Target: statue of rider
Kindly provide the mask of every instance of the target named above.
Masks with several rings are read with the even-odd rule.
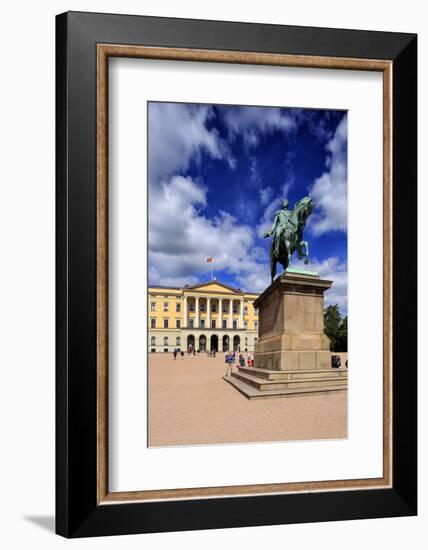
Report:
[[[288,210],[288,201],[286,198],[282,200],[282,209],[276,212],[272,226],[270,230],[265,232],[263,236],[265,238],[269,237],[273,235],[273,251],[276,257],[279,257],[280,250],[281,238],[284,233],[286,229],[293,231],[297,229],[294,224],[292,218],[292,211]]]

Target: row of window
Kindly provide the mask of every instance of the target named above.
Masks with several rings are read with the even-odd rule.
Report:
[[[156,327],[156,319],[151,317],[150,322],[150,327],[155,330]],[[205,319],[199,319],[199,328],[206,328]],[[195,328],[195,324],[194,319],[189,319],[188,324],[189,328]],[[169,328],[169,320],[164,318],[163,323],[163,328]],[[238,329],[238,324],[237,320],[232,320],[232,329]],[[226,329],[228,328],[226,319],[223,318],[221,328]],[[211,322],[211,328],[217,328],[217,323],[214,318]],[[181,328],[181,320],[176,318],[176,328]],[[258,322],[254,320],[254,329],[258,329]],[[247,329],[248,327],[248,321],[244,321],[244,328]]]
[[[169,345],[168,342],[169,341],[167,336],[166,335],[163,339],[163,344],[164,346],[168,346]],[[179,347],[181,346],[181,339],[180,337],[176,337],[176,346]],[[156,344],[156,337],[152,336],[151,339],[151,346],[155,346]]]
[[[166,335],[163,339],[163,345],[168,347],[169,343],[169,339]],[[178,347],[182,346],[181,345],[181,338],[178,336],[175,341],[175,345]],[[151,340],[151,346],[156,346],[156,337],[152,335]],[[245,346],[249,345],[248,344],[248,339],[249,338],[245,337]],[[253,342],[257,342],[257,338],[255,338]]]
[[[163,302],[163,311],[168,313],[169,309],[169,302]],[[150,309],[152,312],[156,311],[156,302],[151,302]],[[195,304],[190,302],[189,307],[189,311],[194,313],[195,309]],[[213,303],[211,306],[211,312],[216,313],[217,311],[217,304]],[[181,303],[176,303],[176,312],[181,312]],[[238,307],[235,302],[233,305],[233,313],[238,313]],[[205,309],[205,304],[200,304],[199,308],[201,312],[205,312],[206,308]],[[223,305],[223,312],[228,314],[229,310],[227,306]],[[244,310],[243,312],[246,316],[248,313],[248,306],[244,306]]]

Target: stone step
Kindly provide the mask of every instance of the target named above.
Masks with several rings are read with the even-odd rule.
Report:
[[[247,398],[251,400],[254,399],[259,399],[278,398],[300,396],[315,394],[326,394],[334,392],[343,392],[347,391],[346,386],[329,386],[304,388],[280,389],[265,391],[261,391],[233,376],[225,376],[222,378],[234,387]]]
[[[292,370],[286,371],[271,370],[252,367],[238,367],[239,372],[241,372],[269,380],[288,380],[296,378],[301,379],[306,378],[342,377],[347,379],[348,369],[344,368],[319,369],[315,370],[304,370],[300,371]]]
[[[236,378],[245,383],[261,391],[277,390],[299,388],[333,386],[347,386],[347,379],[339,376],[333,377],[320,377],[285,380],[267,380],[256,376],[241,372],[233,372],[232,377]]]

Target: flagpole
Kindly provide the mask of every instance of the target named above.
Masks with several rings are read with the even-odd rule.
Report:
[[[211,280],[215,280],[213,278],[213,260],[211,260]]]

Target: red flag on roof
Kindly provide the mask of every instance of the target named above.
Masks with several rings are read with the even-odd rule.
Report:
[[[207,263],[209,263],[213,262],[213,258],[212,257],[208,257],[207,259]]]

